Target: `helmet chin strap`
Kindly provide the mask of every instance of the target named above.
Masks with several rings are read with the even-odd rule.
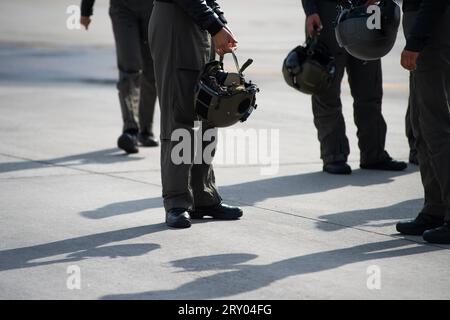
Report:
[[[240,68],[238,60],[236,55],[234,51],[234,49],[231,53],[233,57],[234,62],[236,67],[237,72],[240,74],[241,74],[240,72]]]
[[[234,51],[234,50],[230,52],[232,54],[236,69],[240,76],[243,76],[243,72],[253,63],[253,59],[249,59],[240,67],[237,56],[236,55]],[[223,64],[224,58],[224,56],[220,56],[220,63]]]
[[[306,42],[307,48],[307,54],[308,56],[312,56],[314,53],[314,51],[318,43],[318,30],[316,29],[314,29],[312,36],[308,38]]]

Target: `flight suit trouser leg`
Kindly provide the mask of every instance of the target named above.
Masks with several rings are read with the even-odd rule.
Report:
[[[314,123],[317,130],[321,149],[321,158],[325,164],[338,161],[346,161],[350,152],[349,143],[346,134],[346,130],[344,118],[342,112],[342,105],[340,97],[341,91],[341,83],[345,72],[348,56],[344,49],[340,48],[335,37],[333,22],[337,15],[336,4],[326,1],[321,1],[317,3],[323,27],[320,34],[319,43],[327,47],[331,55],[335,56],[336,75],[330,89],[322,94],[312,96],[312,107],[314,118]]]
[[[353,106],[354,112],[354,119],[357,129],[358,144],[360,151],[360,163],[363,165],[369,165],[384,161],[389,157],[385,150],[385,143],[387,130],[387,126],[382,113],[382,99],[383,95],[382,82],[382,71],[381,60],[367,61],[363,61],[349,55],[346,68],[348,76],[349,85],[354,102]]]
[[[385,150],[386,125],[381,110],[381,105],[383,93],[382,88],[381,60],[365,62],[351,56],[344,49],[339,47],[335,36],[334,23],[337,15],[336,2],[322,1],[317,4],[323,27],[319,39],[328,49],[335,58],[336,70],[336,77],[330,89],[321,95],[314,95],[312,99],[314,122],[318,132],[318,137],[321,144],[321,157],[325,164],[337,161],[346,161],[350,152],[349,143],[345,133],[345,123],[342,112],[342,105],[340,97],[341,91],[341,83],[346,69],[354,102],[354,118],[358,131],[361,164],[373,164],[384,160],[389,157]]]
[[[410,151],[413,152],[417,153],[417,151],[415,145],[415,140],[414,133],[412,128],[411,119],[411,97],[409,97],[407,111],[405,117],[405,133],[407,138]],[[402,18],[402,23],[404,32],[406,37],[407,26],[408,27],[406,24],[407,20],[403,19]],[[410,74],[409,81],[411,84],[411,76]]]
[[[415,140],[411,123],[411,110],[410,103],[408,103],[407,111],[405,117],[405,132],[408,142],[409,148],[411,152],[417,152],[415,146]]]
[[[142,71],[140,92],[139,115],[139,125],[141,133],[153,134],[153,121],[157,95],[153,62],[148,41],[148,26],[153,7],[152,1],[144,0],[138,0],[139,4],[138,15],[139,13],[139,24],[141,43]]]
[[[140,131],[152,129],[154,107],[156,99],[156,92],[153,71],[153,67],[147,41],[147,31],[148,19],[151,13],[152,7],[149,3],[142,0],[130,0],[126,1],[118,0],[110,0],[110,14],[116,46],[117,62],[119,73],[119,80],[117,84],[123,122],[123,132],[130,132],[137,133],[140,129],[140,122],[142,127]]]
[[[421,175],[425,193],[425,203],[423,211],[429,214],[444,218],[450,222],[450,39],[448,35],[450,31],[450,9],[448,9],[438,26],[430,41],[420,54],[417,63],[417,68],[411,74],[410,90],[411,94],[411,122],[415,137],[419,160]],[[407,31],[411,28],[417,15],[416,12],[407,12],[404,16]]]
[[[210,206],[218,204],[221,200],[216,187],[213,168],[211,164],[204,163],[194,164],[195,153],[194,142],[194,122],[196,118],[194,108],[194,92],[204,66],[209,60],[211,53],[211,40],[207,32],[199,28],[189,16],[176,5],[162,2],[155,2],[153,11],[149,26],[149,40],[154,64],[158,95],[161,109],[161,170],[164,204],[166,211],[175,208],[193,209],[197,206]],[[180,142],[171,139],[175,130],[181,134],[185,133],[191,141],[191,149],[182,153],[188,152],[188,162],[177,163],[172,155],[174,148],[178,146]],[[202,150],[207,145],[202,143]]]

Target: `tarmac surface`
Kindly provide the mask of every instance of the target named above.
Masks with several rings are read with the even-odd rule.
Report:
[[[239,222],[197,221],[188,230],[171,230],[164,225],[159,164],[159,148],[141,149],[139,154],[128,156],[116,148],[116,140],[121,130],[121,119],[115,84],[117,74],[107,0],[98,0],[90,31],[66,29],[67,7],[78,1],[23,0],[0,2],[0,236],[0,299],[406,299],[450,299],[450,246],[427,245],[420,237],[403,237],[395,231],[395,222],[415,217],[421,208],[423,192],[417,167],[413,166],[399,173],[360,170],[358,150],[349,89],[344,80],[342,96],[352,152],[349,161],[355,172],[349,177],[323,174],[309,97],[295,92],[284,83],[280,72],[282,60],[289,50],[303,41],[304,15],[298,0],[222,0],[230,25],[239,40],[238,56],[243,60],[252,57],[256,63],[245,73],[262,88],[258,100],[259,106],[247,123],[220,132],[223,137],[243,133],[254,139],[247,147],[259,154],[256,162],[231,159],[235,145],[226,143],[220,147],[216,169],[217,182],[225,202],[242,206],[246,214]],[[407,73],[398,64],[404,41],[400,32],[395,49],[384,60],[384,113],[388,126],[387,149],[394,158],[407,160],[408,148],[404,132],[404,118],[408,98]],[[155,132],[159,135],[159,115],[157,111]],[[271,137],[269,149],[265,148],[265,136]]]

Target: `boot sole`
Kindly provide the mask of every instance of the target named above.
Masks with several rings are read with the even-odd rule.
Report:
[[[360,165],[360,168],[366,170],[370,170],[387,171],[402,171],[406,169],[407,169],[407,164],[404,164],[406,165],[393,168],[395,167],[386,167],[368,166]]]
[[[183,220],[185,221],[181,221],[174,223],[169,223],[166,221],[167,226],[171,228],[179,229],[183,229],[190,228],[191,226],[191,222],[187,220]]]
[[[440,244],[446,244],[446,245],[450,244],[450,239],[448,240],[431,239],[427,238],[429,237],[423,236],[424,241],[429,242],[427,243]]]
[[[190,228],[192,224],[190,220],[184,219],[182,220],[175,221],[173,222],[168,222],[166,219],[166,223],[168,227],[176,229],[185,229]]]
[[[352,173],[351,169],[350,171],[331,171],[324,169],[323,168],[323,172],[330,174],[339,175],[351,175]]]
[[[200,214],[190,213],[191,219],[204,219],[205,217],[209,217],[215,220],[224,220],[222,221],[231,220],[239,220],[243,215],[243,213],[242,213],[238,215],[230,216],[231,215],[226,216],[214,215],[206,213],[204,214]]]
[[[139,141],[140,145],[143,147],[155,147],[159,146],[159,143],[158,142],[144,143],[141,141]]]
[[[426,229],[424,229],[421,233],[420,231],[414,232],[413,232],[409,230],[402,230],[402,228],[397,226],[396,227],[397,232],[398,232],[404,235],[417,236],[421,236],[427,231],[432,230],[440,226],[440,225],[436,226],[430,227]]]
[[[418,232],[409,232],[405,230],[401,230],[401,228],[396,227],[397,232],[398,232],[403,235],[414,236],[422,236],[425,231],[430,230],[432,229],[430,229],[424,230],[424,231],[420,233]]]

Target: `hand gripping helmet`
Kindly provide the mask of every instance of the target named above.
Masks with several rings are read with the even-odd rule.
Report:
[[[257,86],[251,82],[246,82],[244,78],[243,71],[254,61],[250,59],[240,68],[236,55],[232,52],[233,58],[237,69],[237,73],[225,72],[223,68],[223,57],[218,61],[214,61],[210,62],[206,65],[196,90],[195,99],[195,110],[197,115],[211,127],[227,127],[235,124],[240,121],[244,123],[256,107],[256,93],[260,91]]]
[[[335,69],[334,57],[331,56],[326,46],[318,41],[317,35],[307,39],[305,46],[299,46],[293,49],[288,55],[284,61],[282,71],[285,80],[288,85],[305,94],[319,94],[329,89],[335,77]]]
[[[390,52],[395,43],[400,22],[400,8],[394,0],[381,0],[377,6],[373,7],[365,5],[343,9],[342,6],[336,22],[335,32],[337,41],[350,55],[362,60],[376,60],[384,56]]]

